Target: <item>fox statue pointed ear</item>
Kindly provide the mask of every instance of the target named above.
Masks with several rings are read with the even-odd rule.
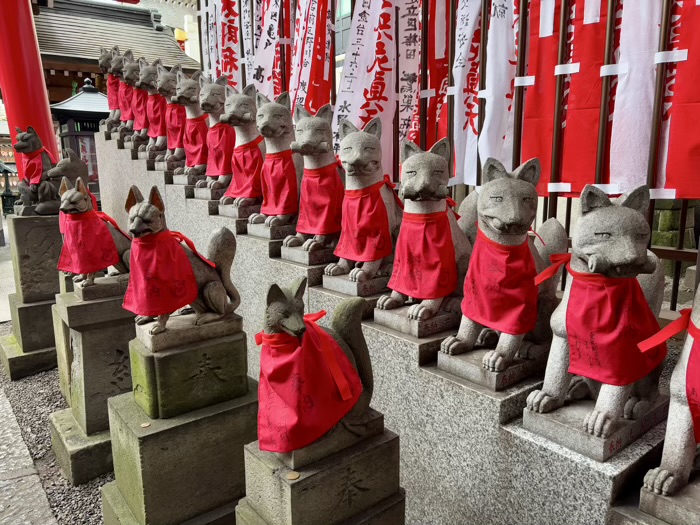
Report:
[[[73,162],[82,160],[78,154],[73,150],[71,148],[67,148],[66,151],[66,158]]]
[[[541,172],[541,166],[538,158],[534,158],[527,161],[517,168],[513,173],[516,178],[530,183],[536,186],[539,181]]]
[[[132,207],[141,202],[143,202],[144,199],[138,187],[133,184],[130,188],[125,205],[125,209],[128,213]]]
[[[434,144],[429,151],[445,159],[449,166],[451,155],[451,146],[450,142],[448,138],[443,138]]]
[[[157,59],[153,61],[151,65],[155,67],[160,66],[162,66],[162,60],[161,58],[157,58]]]
[[[303,299],[307,284],[307,278],[305,277],[294,282],[292,286],[292,291],[295,298],[299,300],[303,300]]]
[[[142,69],[148,67],[149,65],[148,61],[143,57],[140,57],[138,60],[139,67]]]
[[[330,104],[326,104],[320,108],[316,113],[316,117],[325,119],[328,123],[332,125],[333,119],[333,108]]]
[[[252,98],[255,100],[257,91],[255,85],[253,84],[248,84],[243,88],[242,93],[243,94]]]
[[[182,66],[179,64],[177,64],[171,68],[170,71],[171,73],[176,74],[182,71]]]
[[[176,79],[178,84],[182,83],[183,82],[187,79],[187,75],[186,75],[180,70],[179,69],[176,73]]]
[[[198,81],[199,81],[200,77],[204,76],[201,70],[197,70],[199,71],[195,71],[190,78],[193,80]]]
[[[639,211],[642,215],[646,215],[648,211],[650,203],[650,193],[649,188],[646,184],[635,189],[630,192],[621,196],[618,200],[620,205],[629,208]]]
[[[111,52],[107,49],[103,47],[100,47],[100,55],[104,55],[109,53]]]
[[[64,176],[65,177],[62,177],[61,183],[59,189],[59,195],[61,196],[68,190],[73,188],[72,184],[68,178]]]
[[[404,139],[401,144],[400,149],[400,153],[401,163],[405,162],[409,158],[414,155],[421,153],[423,153],[423,150],[413,142],[409,140]]]
[[[304,118],[308,118],[312,116],[306,109],[303,105],[299,104],[297,104],[294,110],[294,118],[295,122],[297,122]]]
[[[165,206],[160,193],[157,186],[152,186],[151,190],[149,195],[148,202],[154,206],[163,213],[165,209]]]
[[[258,107],[271,103],[269,99],[264,95],[258,92],[256,92],[256,103]]]
[[[23,131],[19,126],[18,128],[16,125],[15,130],[19,135],[19,133],[23,133]]]
[[[290,93],[286,91],[282,93],[275,99],[275,103],[279,104],[291,110],[291,99],[289,94]]]
[[[381,121],[377,116],[369,121],[363,129],[362,131],[369,134],[373,135],[377,138],[381,138],[382,129],[382,125]]]
[[[284,292],[277,284],[273,283],[268,290],[267,297],[266,301],[268,306],[275,302],[280,302],[285,303],[287,300],[286,294]]]
[[[34,126],[28,126],[26,132],[38,136],[38,134],[33,127]]]
[[[168,72],[167,68],[164,67],[160,64],[159,63],[156,67],[157,71],[157,74],[159,78],[163,77]]]
[[[127,50],[123,55],[125,59],[133,61],[134,60],[134,56],[132,50]]]
[[[608,196],[600,189],[592,185],[586,185],[581,193],[580,198],[582,214],[585,214],[596,209],[604,207],[611,206],[612,204]]]
[[[485,184],[499,178],[504,178],[508,176],[508,174],[505,168],[501,162],[493,158],[488,158],[482,169],[482,184]]]
[[[222,75],[215,80],[214,83],[221,86],[227,86],[228,84],[228,80],[229,80],[227,76]]]
[[[208,76],[204,75],[200,75],[198,78],[200,89],[204,87],[206,85],[211,83],[211,81]],[[194,74],[192,78],[194,79]]]
[[[112,52],[113,56],[119,56],[120,54],[120,50],[118,45],[116,45],[112,48]]]
[[[225,88],[225,97],[228,98],[234,95],[238,94],[238,91],[233,87],[229,85],[226,85]]]
[[[339,129],[339,136],[341,140],[350,134],[354,133],[359,131],[357,127],[348,119],[344,119],[340,122]]]
[[[88,191],[86,186],[81,178],[77,178],[76,184],[75,188],[82,194],[87,197],[88,195]]]

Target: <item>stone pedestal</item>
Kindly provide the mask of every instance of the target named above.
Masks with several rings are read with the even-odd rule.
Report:
[[[114,461],[115,481],[102,487],[102,505],[105,525],[131,525],[218,524],[232,523],[235,504],[245,493],[243,446],[255,440],[257,432],[257,383],[246,377],[246,335],[241,330],[241,318],[234,314],[230,318],[201,326],[193,326],[193,315],[171,317],[164,332],[154,335],[148,334],[151,324],[137,326],[136,338],[131,342],[131,358],[134,392],[111,398],[108,403]]]
[[[132,390],[128,346],[134,335],[134,314],[125,310],[121,306],[127,280],[126,276],[97,278],[94,286],[86,288],[77,287],[75,293],[57,295],[56,311],[60,330],[64,327],[69,331],[68,346],[71,352],[60,352],[61,369],[59,375],[61,386],[69,391],[71,408],[51,414],[50,421],[53,448],[58,463],[64,474],[73,485],[79,485],[112,470],[112,458],[107,407],[107,398]],[[68,364],[69,380],[66,376],[65,368]]]
[[[219,199],[223,196],[227,188],[214,189],[206,187],[202,188],[195,187],[194,192],[194,198],[202,200],[217,201],[217,213],[218,211],[218,203]]]
[[[173,161],[169,162],[161,161],[154,162],[154,169],[157,171],[173,171],[178,168],[185,166],[185,161],[183,160],[181,161]]]
[[[700,478],[696,475],[691,480],[689,484],[673,496],[668,496],[658,495],[644,488],[641,488],[639,510],[646,514],[671,525],[695,525],[700,524]]]
[[[338,261],[338,257],[334,255],[334,248],[327,248],[319,250],[311,251],[304,250],[302,246],[296,247],[287,247],[283,246],[281,250],[281,258],[294,262],[306,265],[326,265],[330,263]]]
[[[405,523],[405,496],[399,485],[399,437],[383,427],[383,416],[373,410],[368,434],[361,439],[350,435],[344,428],[333,429],[328,435],[310,446],[288,454],[278,454],[260,451],[257,441],[245,446],[246,478],[246,496],[236,508],[236,525],[320,525],[373,523],[387,525],[401,525]]]
[[[523,413],[523,426],[528,430],[572,450],[597,461],[603,462],[617,454],[645,433],[665,421],[668,413],[669,400],[667,396],[660,395],[656,402],[651,406],[647,413],[635,420],[621,419],[614,424],[612,432],[608,438],[597,437],[585,431],[583,424],[584,419],[594,408],[595,402],[591,400],[576,401],[549,413],[542,414],[525,409]]]
[[[287,236],[296,234],[296,224],[291,224],[280,226],[267,227],[263,222],[259,224],[248,224],[248,234],[254,236],[266,239],[275,240],[284,240]]]
[[[219,206],[219,215],[233,218],[238,219],[245,219],[249,218],[252,214],[260,212],[261,205],[259,204],[251,206],[239,207],[229,204],[225,205],[221,204]]]
[[[56,356],[51,306],[55,301],[55,295],[61,289],[56,268],[62,245],[62,241],[58,226],[58,216],[9,216],[8,226],[16,288],[16,293],[8,296],[11,313],[13,335],[0,339],[0,355],[6,375],[13,380],[52,368],[56,365]]]
[[[388,310],[374,309],[374,321],[378,324],[400,332],[408,334],[418,338],[434,335],[438,333],[458,327],[461,319],[461,312],[456,312],[438,311],[434,317],[425,320],[409,319],[408,314],[409,306],[405,306],[397,309]]]
[[[67,325],[62,320],[58,310],[57,305],[53,304],[51,308],[54,330],[56,348],[57,364],[59,375],[59,388],[68,406],[70,406],[70,372],[73,359],[73,351],[70,338],[70,331]]]
[[[333,276],[324,275],[323,282],[323,287],[329,290],[345,294],[345,295],[357,297],[366,297],[379,294],[382,295],[390,292],[387,287],[390,277],[378,277],[365,281],[351,281],[347,275]]]
[[[327,310],[328,314],[325,318],[320,321],[323,323],[329,323],[336,306],[345,299],[352,297],[346,294],[329,290],[322,286],[316,286],[308,288],[309,300],[309,311]],[[374,313],[377,301],[382,294],[376,294],[362,298],[365,302],[365,309],[363,313],[363,319],[371,319]],[[322,275],[323,279],[328,276]]]

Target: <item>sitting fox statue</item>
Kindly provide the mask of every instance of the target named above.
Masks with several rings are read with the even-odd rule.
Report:
[[[232,232],[224,227],[215,231],[209,243],[207,258],[198,253],[192,241],[180,234],[166,229],[164,205],[157,187],[152,187],[148,200],[144,200],[137,186],[131,186],[125,207],[129,215],[129,231],[133,237],[130,264],[130,279],[124,300],[124,308],[136,314],[136,324],[144,324],[157,319],[157,323],[149,329],[152,335],[165,331],[168,317],[175,311],[190,304],[196,315],[194,324],[201,325],[222,319],[234,312],[240,303],[240,295],[231,280],[230,273],[236,250],[236,241]]]
[[[209,128],[208,123],[208,117],[203,111],[200,105],[200,84],[199,79],[202,75],[201,71],[196,71],[190,78],[181,71],[176,71],[177,82],[176,87],[176,95],[170,100],[185,107],[186,116],[183,143],[185,154],[185,166],[176,168],[175,174],[187,174],[189,183],[193,185],[204,178],[208,160],[207,137]]]
[[[619,418],[636,419],[647,411],[658,396],[658,383],[667,349],[663,343],[642,354],[637,344],[659,331],[657,319],[663,297],[664,280],[661,262],[647,248],[651,230],[645,218],[649,204],[649,188],[643,185],[613,202],[600,189],[589,185],[580,195],[582,214],[572,235],[572,253],[557,257],[559,267],[570,260],[567,268],[569,276],[563,298],[550,319],[554,334],[542,389],[531,392],[527,400],[527,409],[538,412],[550,412],[562,406],[566,399],[596,398],[595,408],[583,421],[585,431],[599,437],[609,437]],[[537,278],[539,282],[553,274],[554,266]],[[572,382],[574,375],[581,376]]]
[[[26,207],[35,206],[34,212],[39,215],[54,215],[58,213],[59,209],[58,183],[53,184],[49,176],[52,165],[52,159],[33,127],[29,126],[25,132],[18,128],[14,148],[16,152],[21,154],[20,161],[23,167],[23,173],[18,185],[18,190],[20,194],[22,205]]]
[[[363,436],[373,389],[373,375],[370,357],[361,328],[364,300],[352,298],[341,302],[334,311],[331,330],[315,324],[326,312],[304,315],[304,295],[306,284],[305,277],[291,290],[283,289],[274,283],[269,289],[263,331],[256,336],[256,342],[262,346],[260,366],[258,433],[260,450],[285,453],[305,447],[320,439],[339,424],[354,435]]]

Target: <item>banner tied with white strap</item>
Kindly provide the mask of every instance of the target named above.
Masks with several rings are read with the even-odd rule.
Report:
[[[398,108],[399,132],[399,140],[407,139],[417,143],[419,134],[419,109],[421,50],[421,29],[422,25],[421,14],[422,0],[406,0],[399,10],[398,31],[399,46],[398,57],[399,104]]]
[[[262,7],[262,30],[258,41],[254,59],[253,67],[248,80],[256,86],[257,91],[272,100],[279,94],[274,83],[279,82],[279,60],[278,56],[279,36],[279,21],[281,6],[281,0],[263,0]]]

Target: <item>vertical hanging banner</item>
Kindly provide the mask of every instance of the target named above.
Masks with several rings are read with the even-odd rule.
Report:
[[[671,111],[666,168],[665,187],[676,190],[676,198],[691,199],[700,199],[700,176],[698,169],[700,162],[700,135],[697,130],[700,119],[700,51],[700,4],[686,0],[678,9],[672,28],[672,38],[677,41],[678,56],[679,60],[676,65]]]
[[[399,131],[399,140],[407,139],[418,144],[419,136],[419,106],[420,84],[419,80],[421,59],[421,0],[405,0],[403,6],[399,6],[398,33],[399,44],[398,49],[398,59],[399,103],[398,107]]]
[[[243,57],[246,69],[246,82],[250,84],[251,75],[253,68],[255,49],[255,17],[250,0],[240,0],[240,9],[241,37],[243,41]]]
[[[263,0],[262,9],[263,17],[261,34],[256,49],[252,73],[250,77],[258,92],[264,95],[272,101],[278,93],[275,84],[275,77],[279,83],[279,58],[278,54],[279,40],[279,20],[281,4],[281,0]],[[278,67],[275,73],[275,66]]]
[[[555,68],[558,60],[559,26],[561,3],[554,0],[532,0],[530,5],[529,34],[528,44],[529,50],[528,76],[523,80],[527,86],[523,123],[522,160],[539,157],[541,165],[541,176],[537,187],[538,195],[545,196],[549,195],[548,186],[551,174],[551,163],[553,139],[556,86]]]
[[[507,134],[512,135],[512,121],[511,117],[514,89],[514,81],[517,62],[516,44],[519,13],[517,12],[519,0],[493,0],[490,14],[487,45],[487,58],[485,76],[485,104],[483,126],[479,137],[478,146],[479,155],[482,165],[490,158],[496,158],[510,171],[512,162],[512,140],[508,142],[509,148],[505,147]],[[509,119],[511,123],[510,134],[508,129]]]
[[[447,0],[429,0],[429,21],[430,27],[428,45],[429,52],[428,56],[429,92],[426,137],[426,147],[430,148],[434,143],[448,136],[449,118],[446,102],[447,98],[447,90],[450,80],[449,45],[451,17],[448,13]]]
[[[293,107],[299,104],[305,106],[313,115],[324,105],[330,103],[331,82],[330,57],[331,24],[330,17],[329,0],[299,0],[294,39],[293,53],[290,84],[290,93]]]
[[[227,76],[229,84],[234,88],[240,91],[243,87],[243,82],[241,64],[241,32],[240,30],[241,18],[239,10],[239,0],[221,0],[221,11],[220,15],[221,35],[221,74]],[[248,0],[243,0],[244,3]]]
[[[449,185],[460,184],[475,185],[478,159],[477,151],[478,129],[478,102],[480,43],[480,24],[481,0],[458,0],[455,40],[455,59],[452,67],[454,115],[453,134],[454,142],[455,175],[450,181]]]
[[[645,183],[648,163],[655,89],[655,71],[654,56],[658,47],[662,7],[662,3],[657,0],[636,0],[624,2],[620,38],[619,67],[624,68],[618,76],[618,83],[615,98],[615,112],[613,116],[610,149],[610,183],[618,185],[621,191],[625,192]]]
[[[344,119],[348,119],[361,129],[375,116],[381,119],[383,132],[382,137],[383,163],[386,174],[392,173],[394,142],[393,130],[396,98],[395,99],[396,49],[394,20],[395,5],[393,0],[357,0],[352,22],[350,41],[346,50],[342,77],[338,91],[333,123],[335,142],[334,146],[337,154],[339,147],[339,139],[338,135],[339,123]]]

